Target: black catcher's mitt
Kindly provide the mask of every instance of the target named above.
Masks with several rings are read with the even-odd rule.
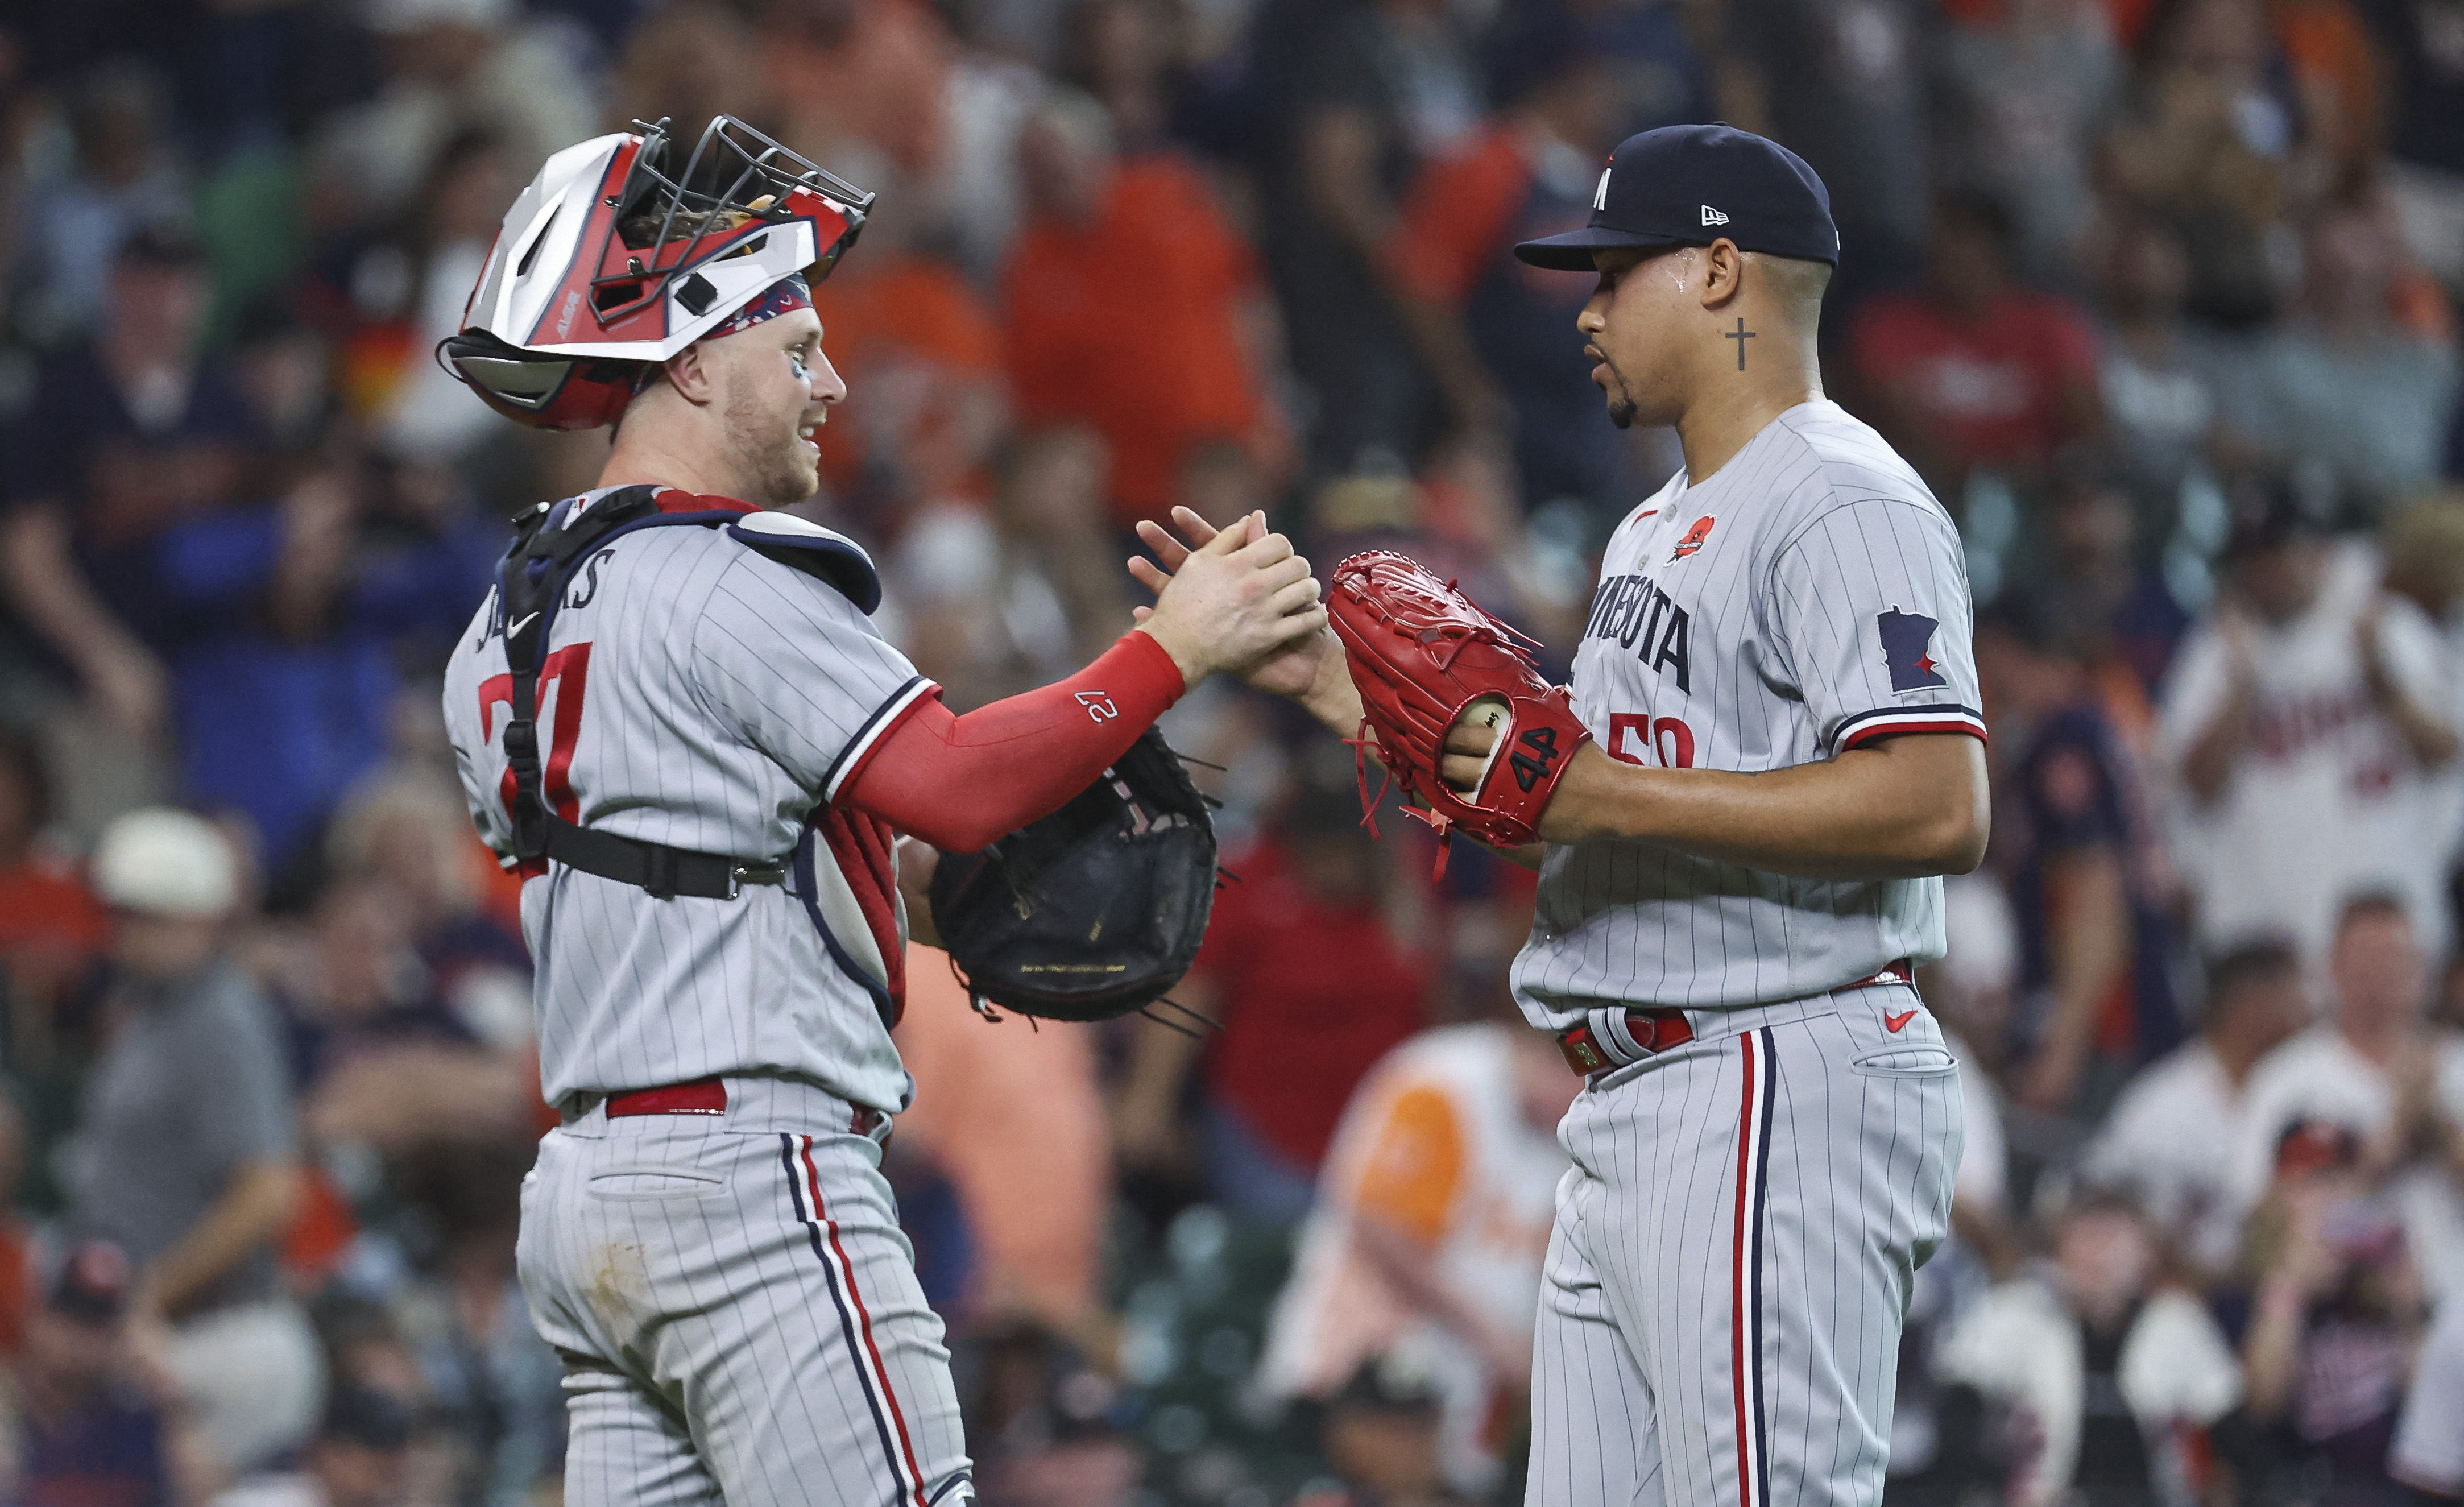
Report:
[[[1208,920],[1216,876],[1217,847],[1206,802],[1159,733],[1150,728],[1113,766],[1062,809],[975,853],[944,853],[929,887],[934,920],[962,982],[976,997],[1024,1015],[1093,1023],[1136,1011],[1160,998],[1182,978],[1197,955]]]

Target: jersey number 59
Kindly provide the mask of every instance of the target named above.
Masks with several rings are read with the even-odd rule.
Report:
[[[1611,756],[1631,765],[1679,768],[1693,768],[1695,750],[1694,735],[1684,721],[1672,717],[1650,718],[1643,714],[1619,714],[1610,716],[1610,734],[1604,746]]]

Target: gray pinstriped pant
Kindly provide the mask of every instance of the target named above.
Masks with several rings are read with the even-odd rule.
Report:
[[[1559,1132],[1574,1164],[1561,1182],[1538,1315],[1528,1507],[1871,1507],[1881,1500],[1901,1331],[1915,1273],[1945,1238],[1964,1124],[1955,1064],[1913,988],[1894,984],[1730,1012],[1689,1011],[1696,1041],[1602,1075],[1575,1100]]]
[[[727,1114],[607,1119],[597,1108],[546,1136],[524,1189],[518,1268],[536,1325],[565,1361],[569,1425],[564,1499],[581,1507],[928,1507],[974,1500],[941,1322],[925,1302],[872,1140],[851,1133],[847,1103],[804,1083],[730,1078]]]

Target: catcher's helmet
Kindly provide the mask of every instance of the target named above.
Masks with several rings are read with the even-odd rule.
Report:
[[[438,347],[451,371],[499,412],[534,427],[582,431],[613,422],[637,389],[643,371],[703,336],[774,283],[800,271],[818,282],[855,239],[875,195],[855,188],[732,117],[714,118],[680,172],[667,168],[672,146],[666,121],[582,143],[553,155],[508,211],[466,308],[462,330]]]

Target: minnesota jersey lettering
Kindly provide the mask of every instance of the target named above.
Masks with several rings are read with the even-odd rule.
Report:
[[[1586,637],[1612,640],[1621,649],[1634,651],[1639,660],[1655,673],[1673,672],[1680,692],[1691,691],[1687,657],[1690,639],[1690,615],[1647,577],[1637,574],[1605,579],[1597,591]]]
[[[1789,410],[1701,483],[1680,475],[1613,535],[1573,665],[1574,708],[1606,752],[1625,763],[1760,772],[1829,759],[1879,737],[1914,732],[1984,732],[1971,651],[1965,557],[1950,520],[1920,480],[1873,431],[1825,400]],[[1943,947],[1939,879],[1851,881],[1793,878],[1627,840],[1551,847],[1544,862],[1534,931],[1514,970],[1519,999],[1534,1024],[1562,1031],[1597,1008],[1636,1003],[1723,1009],[1804,998],[1873,973],[1899,959],[1938,957]]]

